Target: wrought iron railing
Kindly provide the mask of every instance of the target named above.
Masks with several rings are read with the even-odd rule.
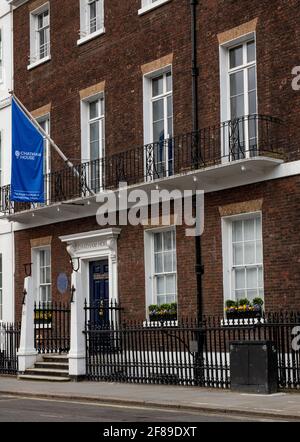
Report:
[[[67,353],[70,348],[70,332],[71,310],[69,304],[55,303],[43,303],[35,303],[34,310],[35,341],[35,348],[40,354],[51,353]]]
[[[73,169],[69,167],[51,173],[45,176],[45,205],[48,206],[53,204],[91,196],[103,190],[117,189],[120,182],[125,182],[130,185],[156,180],[212,166],[258,156],[282,157],[288,143],[288,138],[283,124],[280,119],[268,116],[258,115],[250,115],[202,129],[196,132],[181,135],[145,145],[89,162],[75,165]],[[28,210],[36,206],[25,203],[13,203],[10,199],[10,186],[3,186],[1,190],[1,212],[9,214]]]
[[[20,341],[20,337],[21,329],[20,324],[6,323],[0,323],[0,374],[7,375],[16,375],[18,371],[18,361],[17,352],[19,347]]]
[[[89,303],[85,300],[84,308],[85,314],[85,321],[86,325],[92,324],[93,327],[97,326],[100,328],[105,327],[109,324],[120,324],[121,320],[121,313],[123,309],[118,302],[113,300],[103,299],[104,300],[99,300]]]
[[[276,347],[278,363],[278,386],[283,389],[300,389],[300,356],[299,339],[300,313],[287,313],[270,313],[257,320],[253,321],[242,319],[234,321],[227,321],[220,317],[204,317],[200,324],[197,320],[180,318],[176,321],[170,322],[167,327],[164,323],[154,325],[150,322],[128,321],[124,320],[120,324],[108,323],[99,327],[98,323],[86,322],[85,332],[86,338],[86,372],[89,380],[94,381],[120,382],[154,384],[166,384],[212,388],[230,388],[231,383],[230,374],[230,346],[232,342],[239,341],[271,341]]]

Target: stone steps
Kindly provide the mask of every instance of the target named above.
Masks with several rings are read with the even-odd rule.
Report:
[[[18,376],[19,380],[35,381],[54,382],[66,382],[70,381],[69,372],[69,363],[68,356],[66,355],[45,354],[40,361],[36,362],[34,367],[27,369],[25,373]]]
[[[67,363],[67,365],[69,361],[67,355],[60,355],[50,354],[46,354],[44,355],[43,356],[43,360],[44,362],[63,363]]]
[[[44,369],[50,369],[67,370],[67,372],[69,367],[68,363],[52,362],[38,362],[35,364],[35,368]]]
[[[25,375],[19,375],[18,378],[20,380],[27,381],[31,381],[50,382],[70,382],[70,378],[69,377],[51,376],[45,376],[29,375],[23,374]]]
[[[57,369],[49,368],[35,368],[37,367],[30,369],[26,370],[26,374],[31,375],[35,375],[42,376],[40,375],[47,376],[64,377],[68,377],[69,373],[68,369],[66,370]]]

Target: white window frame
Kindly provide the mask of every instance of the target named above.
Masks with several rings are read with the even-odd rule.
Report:
[[[262,227],[262,259],[263,281],[264,284],[264,253],[263,230],[263,221],[262,212],[258,211],[257,212],[253,212],[225,217],[222,218],[222,241],[223,263],[223,282],[224,302],[224,306],[228,300],[236,301],[234,295],[233,260],[233,251],[232,228],[232,223],[235,221],[243,221],[251,219],[260,218]],[[261,264],[257,263],[253,266],[257,265],[261,266]]]
[[[48,2],[31,12],[30,13],[30,51],[29,64],[27,69],[30,70],[38,66],[51,60],[51,30],[50,7],[50,3]],[[38,16],[48,10],[49,24],[47,27],[49,27],[49,47],[47,51],[47,55],[41,58],[39,52],[40,48],[38,45],[37,30]]]
[[[255,66],[256,70],[256,80],[257,78],[257,41],[255,31],[233,40],[231,40],[219,46],[220,74],[220,80],[221,118],[221,122],[225,123],[231,120],[231,112],[230,75],[243,69],[244,71],[244,90],[248,89],[248,76],[246,75],[247,71],[251,66]],[[230,69],[230,50],[243,44],[245,52],[247,45],[247,43],[254,40],[256,53],[255,61],[241,65],[237,68]],[[229,143],[227,131],[224,138],[223,130],[221,134],[222,140],[221,152],[222,158],[222,162],[226,162],[230,161],[229,154]],[[244,110],[249,109],[248,94],[245,94]],[[256,82],[256,95],[257,111],[258,109],[258,85]],[[248,147],[246,147],[246,158],[250,158],[250,152]],[[248,145],[248,137],[245,138]],[[226,149],[223,147],[225,143]],[[244,54],[244,60],[245,58],[245,53]],[[246,121],[245,127],[247,125]],[[246,130],[248,132],[247,127]]]
[[[52,301],[52,259],[51,246],[49,245],[50,246],[45,246],[33,248],[32,251],[33,273],[33,279],[35,283],[35,299],[37,303],[37,304],[42,303],[40,295],[40,289],[41,285],[40,276],[40,252],[45,251],[49,251],[50,255],[50,283],[44,284],[45,285],[50,286],[50,301],[48,301],[48,305],[50,305]]]
[[[79,46],[105,33],[105,0],[99,0],[98,7],[98,22],[96,26],[97,27],[96,31],[92,32],[90,30],[90,16],[89,18],[90,13],[89,4],[93,0],[80,0],[80,23],[79,38],[76,44]]]
[[[144,145],[146,146],[151,144],[154,142],[153,129],[153,102],[158,100],[160,98],[164,98],[164,106],[166,109],[167,103],[167,98],[172,95],[173,101],[172,105],[173,107],[172,111],[173,119],[173,133],[174,131],[174,95],[173,76],[173,72],[172,65],[170,64],[161,69],[148,73],[144,75],[143,82],[143,97],[144,119]],[[166,83],[166,77],[168,73],[171,73],[172,79],[172,90],[168,92],[164,89],[164,93],[160,96],[153,98],[152,94],[153,84],[153,80],[158,77],[162,75],[164,76],[164,86]],[[145,166],[144,175],[146,177],[146,181],[151,181],[153,178],[152,174],[149,175],[148,171],[147,160],[147,156],[145,151],[144,156],[144,162]],[[168,148],[166,148],[166,177],[170,176],[169,165]],[[167,134],[165,139],[168,139],[167,123],[167,119],[165,119],[165,133]]]
[[[1,27],[0,30],[0,84],[3,84],[4,82],[4,70],[3,53],[3,34],[4,34]]]
[[[247,73],[248,70],[253,67],[255,67],[255,70],[257,65],[256,56],[254,61],[245,63],[245,60],[247,60],[248,53],[247,52],[247,44],[254,41],[256,50],[256,44],[255,39],[247,39],[247,40],[229,47],[227,51],[228,61],[227,60],[228,65],[228,69],[229,99],[231,98],[230,93],[230,78],[232,74],[237,73],[243,71],[244,79],[244,95],[245,99],[244,106],[244,115],[249,115],[249,98],[248,93],[249,79]],[[244,47],[243,48],[243,63],[237,67],[231,68],[230,65],[230,51],[240,46]],[[231,120],[231,110],[230,99],[229,102],[229,115]],[[256,96],[257,94],[257,86],[256,88]]]
[[[6,204],[4,194],[4,192],[2,192],[3,180],[3,136],[1,128],[0,131],[0,204],[3,209],[4,209]]]
[[[157,8],[170,2],[172,0],[141,0],[141,7],[138,11],[138,15],[143,15]]]
[[[144,248],[145,270],[146,311],[146,318],[150,319],[149,318],[149,313],[148,309],[150,305],[157,304],[157,300],[155,292],[155,265],[154,242],[154,235],[157,233],[164,233],[170,231],[174,232],[175,238],[176,264],[176,271],[171,273],[176,275],[176,298],[174,302],[178,303],[178,271],[177,246],[176,229],[175,225],[170,227],[156,228],[146,230],[144,233]]]
[[[3,312],[4,308],[3,310],[3,255],[4,254],[0,253],[0,276],[1,274],[0,281],[0,322],[2,322],[4,317]]]
[[[96,118],[95,122],[96,121],[103,122],[100,125],[100,132],[99,173],[99,177],[100,187],[99,191],[103,191],[105,179],[104,172],[103,161],[102,161],[105,157],[105,127],[106,122],[105,113],[105,94],[106,93],[102,92],[95,95],[86,98],[81,101],[81,160],[83,164],[91,162],[90,141],[90,124],[95,120],[90,120],[89,113],[90,108],[89,107],[91,102],[97,101],[103,101],[103,107],[104,111],[103,114]],[[89,183],[91,186],[90,170],[87,171],[89,178]],[[101,126],[102,128],[104,133],[101,133]],[[103,138],[104,142],[102,143]]]
[[[2,134],[2,130],[0,130],[0,188],[2,188],[3,182],[3,151]],[[2,193],[0,196],[0,201],[2,201]]]

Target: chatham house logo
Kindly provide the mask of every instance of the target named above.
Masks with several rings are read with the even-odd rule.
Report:
[[[42,154],[38,152],[28,152],[16,150],[15,152],[15,156],[17,160],[21,160],[34,161],[37,159],[42,157]]]

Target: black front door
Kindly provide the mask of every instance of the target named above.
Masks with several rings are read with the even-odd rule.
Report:
[[[90,262],[90,303],[92,308],[91,311],[91,316],[90,318],[91,322],[100,326],[109,323],[109,267],[108,260],[104,260],[100,261]]]

